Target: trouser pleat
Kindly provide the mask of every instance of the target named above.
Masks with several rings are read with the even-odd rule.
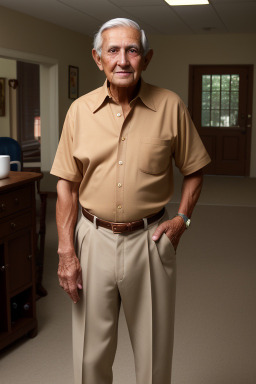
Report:
[[[152,383],[152,371],[153,367],[152,362],[153,347],[152,312],[152,306],[151,285],[150,268],[147,241],[147,231],[140,233],[136,233],[132,236],[124,236],[125,248],[125,275],[123,281],[119,283],[119,287],[125,316],[134,354],[136,381],[137,384],[148,384]]]

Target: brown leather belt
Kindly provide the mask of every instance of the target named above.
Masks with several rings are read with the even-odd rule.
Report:
[[[96,227],[101,226],[107,229],[112,230],[114,234],[119,234],[127,232],[132,232],[140,229],[144,229],[144,220],[142,219],[137,221],[125,223],[118,223],[106,221],[98,218],[96,218]],[[151,216],[146,218],[147,220],[147,224],[149,225],[156,221],[162,217],[165,211],[165,207],[162,210],[155,214]],[[94,218],[95,216],[93,215],[84,208],[82,208],[82,212],[85,217],[94,224]]]

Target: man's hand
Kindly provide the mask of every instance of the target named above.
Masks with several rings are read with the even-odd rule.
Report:
[[[79,301],[78,288],[82,290],[82,273],[80,264],[74,249],[74,231],[77,220],[78,208],[78,197],[79,183],[72,182],[64,179],[59,179],[57,186],[57,192],[58,196],[56,206],[56,218],[59,240],[58,249],[59,259],[58,274],[60,286],[66,291],[75,304]]]
[[[165,233],[171,242],[175,250],[176,250],[181,237],[184,232],[186,228],[186,226],[183,219],[179,216],[178,216],[171,219],[173,220],[168,220],[159,225],[155,231],[152,238],[155,241],[159,240],[161,236]]]
[[[202,169],[184,177],[182,187],[182,192],[181,201],[179,207],[177,211],[184,214],[190,218],[192,214],[193,210],[200,195],[201,190],[202,186],[203,178]],[[172,243],[175,250],[176,250],[180,239],[186,228],[184,221],[181,216],[175,216],[172,220],[168,220],[159,225],[153,235],[152,240],[156,241],[163,235],[164,231]]]
[[[59,282],[60,286],[64,289],[73,301],[75,304],[80,300],[78,293],[78,288],[82,290],[82,270],[78,259],[75,253],[61,254],[59,251],[59,261],[58,272]]]

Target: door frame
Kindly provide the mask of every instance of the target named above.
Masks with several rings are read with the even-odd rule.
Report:
[[[195,84],[194,77],[194,73],[196,68],[205,67],[209,68],[210,71],[214,68],[231,68],[242,67],[248,69],[247,84],[248,84],[247,89],[247,114],[252,116],[253,100],[253,70],[254,66],[249,64],[248,65],[242,64],[207,64],[203,65],[203,64],[198,65],[191,64],[189,67],[189,78],[188,101],[188,108],[193,120],[193,97]],[[250,176],[251,147],[252,127],[252,122],[248,128],[247,126],[248,132],[246,138],[246,145],[245,152],[246,156],[245,161],[245,176]],[[252,121],[252,117],[251,120]]]
[[[8,59],[17,60],[34,63],[40,65],[40,104],[41,126],[41,162],[39,163],[42,171],[50,171],[55,155],[59,139],[59,101],[58,78],[58,62],[56,59],[39,55],[0,47],[0,57]]]

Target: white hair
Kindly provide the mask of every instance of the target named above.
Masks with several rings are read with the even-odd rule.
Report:
[[[135,29],[139,31],[141,36],[141,44],[143,51],[143,55],[145,56],[149,50],[149,47],[148,40],[144,31],[135,21],[125,18],[116,18],[110,20],[103,24],[95,35],[94,38],[94,48],[99,56],[101,56],[102,48],[102,34],[105,30],[117,27],[130,27]]]

